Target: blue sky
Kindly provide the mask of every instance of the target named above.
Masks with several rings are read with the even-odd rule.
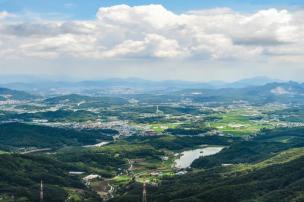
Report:
[[[231,81],[254,76],[267,76],[281,79],[304,81],[304,0],[127,0],[0,0],[0,74],[17,74],[65,76],[81,79],[91,79],[121,77],[136,77],[159,80],[176,79],[196,81],[221,80]],[[211,9],[212,10],[190,13],[186,11]]]
[[[45,14],[50,13],[57,14],[62,17],[78,19],[90,19],[94,18],[96,12],[99,7],[105,7],[120,4],[134,5],[153,4],[161,4],[170,10],[177,12],[183,12],[189,10],[193,10],[220,7],[228,7],[241,12],[251,12],[259,9],[276,8],[286,8],[295,9],[304,5],[304,0],[230,0],[158,0],[89,0],[0,0],[0,10],[4,10],[15,13],[29,12]]]

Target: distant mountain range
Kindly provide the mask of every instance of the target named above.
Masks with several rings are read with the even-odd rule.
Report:
[[[21,91],[13,90],[5,88],[0,88],[0,101],[13,100],[24,100],[33,99],[37,98],[37,96]]]
[[[222,102],[247,101],[252,103],[261,104],[277,102],[284,103],[302,103],[304,99],[304,83],[291,82],[273,82],[273,80],[259,77],[260,78],[242,80],[237,82],[224,84],[220,82],[206,83],[200,83],[180,81],[150,81],[135,79],[129,80],[119,79],[115,79],[99,81],[86,81],[74,83],[70,82],[48,82],[36,84],[32,83],[24,83],[26,84],[17,83],[5,84],[17,90],[11,90],[7,88],[0,88],[0,101],[11,100],[25,100],[38,98],[40,94],[45,95],[47,104],[55,104],[67,102],[76,104],[83,102],[94,104],[121,104],[125,103],[127,99],[135,98],[137,100],[148,103],[156,103],[180,101],[183,99],[189,99],[195,102]],[[119,98],[116,95],[126,98],[125,99]]]
[[[304,84],[299,83],[295,82],[288,82],[280,83],[274,82],[276,83],[268,83],[264,85],[260,86],[250,86],[242,88],[231,88],[209,89],[187,89],[173,93],[176,95],[182,96],[193,100],[199,102],[208,102],[206,101],[215,102],[223,102],[240,101],[240,100],[262,104],[274,102],[289,103],[303,103],[304,99]]]
[[[82,81],[78,82],[60,81],[57,82],[53,81],[47,81],[36,79],[35,78],[32,82],[28,80],[21,80],[21,82],[3,82],[0,86],[8,88],[30,92],[40,94],[68,94],[73,93],[96,94],[129,94],[158,91],[166,92],[170,92],[177,91],[185,89],[209,89],[232,88],[242,88],[252,86],[259,86],[267,84],[267,83],[280,82],[279,80],[272,79],[265,77],[256,77],[254,78],[246,79],[235,82],[230,83],[219,81],[214,81],[202,83],[203,82],[180,81],[176,80],[160,81],[152,81],[135,78],[125,79],[111,79],[96,81]]]
[[[282,80],[267,78],[269,77],[255,77],[253,78],[245,79],[241,80],[231,83],[226,84],[228,83],[222,85],[221,88],[225,87],[236,88],[242,88],[252,86],[261,86],[270,83],[274,83],[283,82]]]

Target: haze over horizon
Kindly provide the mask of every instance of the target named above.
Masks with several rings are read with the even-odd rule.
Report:
[[[207,202],[304,202],[304,0],[80,0],[0,0],[0,202]]]
[[[229,1],[191,1],[185,2],[136,0],[122,1],[101,1],[93,0],[87,3],[81,1],[57,0],[42,3],[36,0],[10,1],[0,0],[0,75],[19,75],[56,77],[66,80],[97,80],[111,78],[126,78],[133,77],[151,80],[175,80],[198,81],[202,82],[220,80],[229,82],[259,76],[264,76],[284,80],[304,81],[303,77],[304,71],[303,63],[304,47],[304,15],[303,2],[298,0],[290,1],[285,0],[275,1],[241,1],[237,0]]]
[[[22,83],[26,84],[43,83],[48,83],[61,82],[65,83],[98,82],[122,82],[120,83],[129,82],[136,82],[140,83],[142,82],[165,83],[188,83],[199,84],[222,85],[230,84],[242,82],[248,82],[249,86],[252,83],[261,83],[258,85],[265,85],[263,84],[278,82],[278,83],[287,82],[297,82],[302,83],[301,81],[293,80],[285,80],[274,78],[264,76],[248,77],[235,80],[208,80],[200,81],[180,79],[146,79],[138,77],[120,77],[98,78],[93,79],[91,78],[87,79],[71,77],[65,75],[61,76],[39,75],[0,75],[0,85],[3,84]]]

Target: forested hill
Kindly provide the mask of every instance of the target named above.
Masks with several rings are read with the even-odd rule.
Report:
[[[11,100],[25,100],[34,99],[38,97],[38,96],[33,95],[22,91],[18,91],[0,87],[0,101]]]
[[[281,128],[272,130],[263,130],[259,135],[252,139],[236,142],[215,155],[201,158],[195,161],[192,165],[194,171],[182,176],[164,177],[158,187],[152,186],[148,186],[147,191],[148,201],[155,202],[247,202],[251,201],[272,202],[278,201],[283,202],[304,202],[304,128]],[[140,196],[142,189],[142,185],[137,183],[132,183],[122,191],[121,196],[110,202],[123,202],[140,201]]]
[[[103,140],[108,140],[113,138],[111,136],[118,132],[114,130],[81,130],[69,129],[57,128],[45,126],[31,125],[20,123],[8,123],[6,124],[0,124],[0,150],[11,151],[20,148],[27,148],[31,147],[40,148],[59,148],[65,146],[79,146],[86,145],[95,144]]]
[[[59,161],[50,158],[38,156],[14,155],[8,154],[0,154],[0,190],[1,196],[0,201],[9,202],[13,201],[11,197],[14,196],[17,202],[39,202],[40,183],[43,179],[44,187],[44,200],[47,202],[54,202],[65,201],[69,193],[76,191],[89,202],[96,202],[100,201],[98,195],[94,192],[88,189],[79,178],[68,174],[70,170],[78,169],[77,167],[70,164],[63,163]]]
[[[197,202],[201,201],[216,202],[236,202],[255,201],[272,202],[276,201],[285,202],[299,202],[304,201],[304,197],[303,193],[304,189],[304,158],[303,150],[301,150],[301,155],[294,159],[291,155],[298,155],[290,153],[291,157],[283,157],[293,159],[285,163],[273,162],[263,166],[263,162],[257,166],[253,165],[241,165],[229,167],[225,169],[218,169],[187,175],[173,179],[164,180],[159,188],[152,188],[148,189],[149,197],[149,201],[158,202],[178,201],[179,202]],[[135,194],[132,200],[132,192],[130,192],[130,198],[125,198],[115,201],[132,201],[137,196],[140,194]],[[283,159],[278,159],[279,161]]]
[[[304,147],[304,128],[300,128],[281,128],[270,130],[264,130],[257,136],[247,141],[237,143],[232,146],[225,149],[222,152],[215,155],[202,158],[198,159],[193,162],[192,167],[199,168],[208,168],[217,166],[221,166],[223,164],[253,163],[255,163],[270,158],[278,153],[289,149],[296,148],[300,148]]]

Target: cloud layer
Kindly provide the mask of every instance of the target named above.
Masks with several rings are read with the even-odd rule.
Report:
[[[45,19],[27,20],[22,20],[22,16],[14,16],[4,11],[0,13],[0,58],[11,59],[28,57],[33,58],[42,58],[51,59],[58,58],[115,59],[127,58],[134,59],[170,59],[211,60],[278,60],[299,62],[304,60],[304,11],[292,11],[272,9],[258,11],[254,13],[244,14],[225,8],[195,11],[179,14],[174,13],[159,5],[149,5],[132,7],[125,5],[119,5],[99,9],[95,20],[85,21],[50,21]]]

